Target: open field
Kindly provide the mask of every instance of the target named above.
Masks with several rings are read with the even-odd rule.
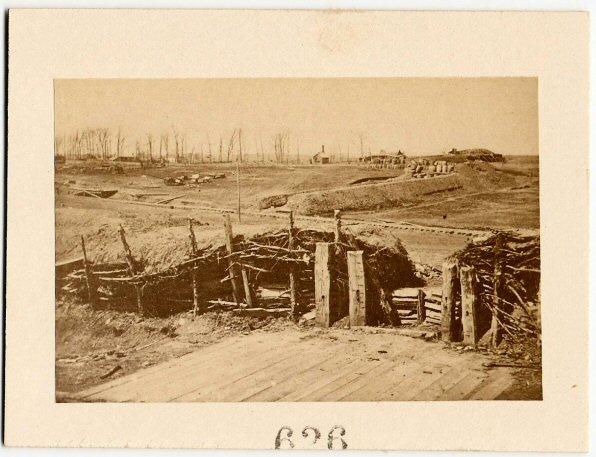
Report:
[[[56,256],[57,262],[81,256],[80,236],[84,236],[91,259],[105,257],[107,245],[119,243],[117,229],[122,223],[133,251],[143,257],[147,251],[136,240],[158,245],[176,230],[187,230],[189,217],[194,220],[198,241],[207,242],[223,232],[222,213],[232,212],[234,234],[251,234],[288,229],[287,211],[296,210],[296,229],[334,230],[334,223],[328,209],[310,218],[301,215],[300,202],[342,210],[344,232],[366,237],[371,229],[380,240],[398,238],[414,264],[439,269],[445,259],[465,246],[474,230],[506,229],[537,233],[539,222],[538,161],[531,158],[516,158],[504,164],[461,168],[451,176],[405,181],[401,169],[374,169],[360,165],[337,164],[310,166],[268,166],[243,164],[240,171],[242,222],[237,222],[235,213],[238,202],[235,164],[210,164],[141,169],[129,166],[122,175],[81,170],[82,164],[69,165],[56,171]],[[284,319],[249,319],[208,313],[193,320],[189,312],[163,317],[140,316],[109,310],[98,311],[69,302],[59,302],[56,315],[57,390],[66,401],[74,393],[112,379],[134,380],[134,373],[161,362],[185,370],[184,356],[201,364],[213,345],[228,345],[235,338],[240,349],[257,350],[243,340],[256,329],[266,338],[294,338],[295,325]],[[407,339],[401,343],[420,355],[421,361],[408,359],[403,369],[414,376],[404,384],[412,388],[395,390],[393,399],[437,399],[460,398],[516,398],[541,398],[540,381],[533,371],[502,369],[490,372],[481,364],[509,354],[477,354],[464,357],[445,352],[440,344]],[[292,364],[292,369],[305,377],[290,380],[306,385],[308,379],[320,378],[322,391],[343,381],[319,370],[329,359],[335,368],[343,366],[358,367],[357,374],[346,372],[345,384],[356,392],[369,383],[368,370],[391,373],[398,369],[398,353],[390,360],[369,360],[370,350],[356,351],[347,362],[341,356],[350,346],[340,334],[345,346],[316,348],[318,360],[307,366],[267,357],[267,350],[256,355],[268,364]],[[264,366],[265,371],[254,379],[238,367],[229,367],[240,384],[226,381],[230,374],[223,365],[203,401],[251,399],[253,394],[262,400],[283,399],[278,393],[289,387],[283,383],[271,389],[267,384],[278,375]],[[192,186],[165,186],[164,177],[225,172],[225,177]],[[75,195],[80,188],[117,189],[116,195],[106,199]],[[287,203],[276,208],[258,209],[263,197],[287,196]],[[377,345],[379,337],[370,333],[358,337],[362,344]],[[173,391],[170,401],[196,391],[190,383],[187,390]],[[142,389],[134,390],[140,401],[152,401],[151,393],[145,398]],[[424,361],[428,350],[439,357],[427,366]],[[440,286],[437,278],[427,278],[427,286]],[[132,393],[115,389],[116,399]],[[334,395],[321,393],[319,400],[335,399]],[[97,400],[111,400],[110,394],[93,396]],[[532,388],[517,389],[520,379]],[[82,320],[90,322],[83,330],[77,323]],[[417,381],[429,387],[413,389]],[[247,383],[259,391],[238,387]],[[435,361],[445,357],[444,367]],[[210,378],[196,381],[211,384]],[[172,202],[157,203],[177,196]],[[521,354],[510,354],[514,361]]]

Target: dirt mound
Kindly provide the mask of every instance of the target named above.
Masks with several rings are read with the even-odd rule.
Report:
[[[439,200],[447,195],[480,192],[501,189],[518,185],[520,178],[504,172],[497,169],[489,163],[481,161],[456,164],[454,174],[424,179],[395,181],[385,183],[315,192],[293,196],[288,199],[288,206],[300,214],[311,215],[329,215],[336,209],[347,211],[378,210],[388,208],[393,208]]]
[[[514,186],[518,183],[515,177],[498,170],[489,163],[481,161],[457,164],[455,169],[460,180],[466,191],[477,192],[491,190],[495,190]]]
[[[283,206],[287,203],[288,199],[288,195],[284,194],[276,195],[262,198],[258,202],[258,208],[262,210],[267,209],[273,207],[279,207]]]
[[[317,192],[290,197],[288,204],[300,214],[311,215],[323,215],[332,214],[334,209],[339,209],[347,211],[351,211],[389,208],[422,202],[427,195],[454,191],[463,187],[455,174],[443,177],[406,181],[394,181],[387,183],[368,185]]]

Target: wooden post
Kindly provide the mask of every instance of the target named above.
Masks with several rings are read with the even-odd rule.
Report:
[[[294,262],[290,262],[290,266],[289,281],[290,292],[291,314],[293,319],[297,319],[297,290],[296,279]],[[294,218],[293,211],[290,211],[289,216],[289,228],[288,249],[291,251],[294,247]]]
[[[122,242],[129,271],[130,277],[134,277],[136,273],[136,269],[132,252],[127,242],[125,237],[125,233],[121,224],[119,230],[120,237]],[[142,301],[143,292],[143,288],[137,284],[135,284],[135,288],[137,299],[137,305],[138,311],[141,315],[144,313],[144,309]]]
[[[240,274],[233,257],[233,237],[232,226],[229,213],[225,213],[224,216],[224,225],[226,244],[226,248],[228,253],[229,263],[229,273],[234,299],[235,302],[239,305],[242,299],[241,294]]]
[[[455,298],[457,278],[457,264],[453,261],[449,261],[442,264],[442,305],[441,328],[441,332],[442,340],[448,342],[454,341],[455,337]]]
[[[474,346],[478,342],[476,324],[476,313],[477,297],[476,293],[477,285],[476,275],[474,267],[468,266],[462,266],[459,271],[460,275],[462,314],[463,338],[463,344]]]
[[[331,324],[332,313],[335,307],[335,297],[333,291],[333,285],[332,268],[334,257],[334,250],[331,243],[316,243],[315,258],[315,294],[316,314],[315,321],[318,326],[323,327],[329,327]]]
[[[334,219],[335,223],[334,232],[334,240],[337,245],[337,248],[339,248],[339,244],[341,239],[341,211],[339,210],[334,210]]]
[[[136,274],[136,270],[133,257],[132,252],[127,242],[125,237],[125,233],[121,224],[119,227],[119,232],[122,244],[124,249],[125,257],[131,276],[133,276]]]
[[[347,259],[349,282],[349,318],[350,326],[362,326],[366,325],[366,303],[367,299],[366,288],[365,273],[363,259],[363,251],[347,251]]]
[[[195,318],[199,311],[198,288],[198,281],[197,266],[193,264],[192,279],[193,301],[193,318]],[[192,219],[189,217],[189,229],[190,233],[189,235],[191,247],[191,251],[194,258],[198,256],[198,249],[192,223]]]
[[[417,307],[417,322],[419,325],[424,323],[426,318],[425,298],[425,294],[423,290],[419,288],[418,292]]]
[[[503,279],[502,276],[502,265],[501,252],[503,244],[503,235],[500,231],[496,236],[494,251],[494,266],[493,289],[493,306],[491,324],[491,345],[494,349],[501,343],[501,333],[499,325],[499,312],[501,304],[500,297]]]
[[[95,306],[97,304],[96,295],[96,290],[94,286],[94,282],[90,262],[88,261],[85,243],[84,238],[81,234],[81,244],[83,255],[85,273],[86,279],[86,283],[88,291],[88,297],[89,303]]]
[[[249,307],[252,307],[253,305],[252,297],[252,293],[251,289],[247,272],[245,268],[241,268],[241,272],[244,286],[245,298],[246,302]]]
[[[241,198],[240,177],[240,169],[238,159],[237,160],[237,168],[236,166],[237,172],[237,178],[236,176],[237,184],[237,210],[238,222],[241,222]]]

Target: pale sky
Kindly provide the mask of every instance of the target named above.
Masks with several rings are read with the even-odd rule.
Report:
[[[77,129],[107,127],[115,133],[120,127],[127,137],[128,153],[132,154],[136,140],[143,140],[148,132],[159,138],[160,133],[173,128],[185,135],[189,151],[195,146],[197,153],[202,144],[205,152],[209,141],[215,151],[221,134],[225,143],[234,129],[242,128],[243,151],[253,155],[262,138],[265,153],[273,153],[273,135],[282,131],[289,131],[292,157],[299,146],[301,157],[305,158],[319,150],[321,144],[337,156],[341,147],[344,158],[349,146],[351,157],[360,156],[360,134],[364,135],[364,154],[381,150],[394,151],[400,149],[410,155],[430,154],[452,149],[485,148],[501,154],[538,154],[538,91],[536,78],[388,78],[272,79],[75,80],[55,80],[55,127],[57,136],[74,133]]]

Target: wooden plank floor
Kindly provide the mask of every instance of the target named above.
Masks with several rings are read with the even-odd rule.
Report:
[[[330,329],[291,329],[280,332],[255,332],[250,335],[233,337],[168,362],[157,365],[91,388],[77,395],[83,401],[134,402],[305,401],[373,401],[494,399],[513,384],[510,368],[486,369],[481,363],[488,361],[487,356],[473,351],[460,353],[445,349],[442,343],[430,342],[390,332],[371,329],[356,330]]]

